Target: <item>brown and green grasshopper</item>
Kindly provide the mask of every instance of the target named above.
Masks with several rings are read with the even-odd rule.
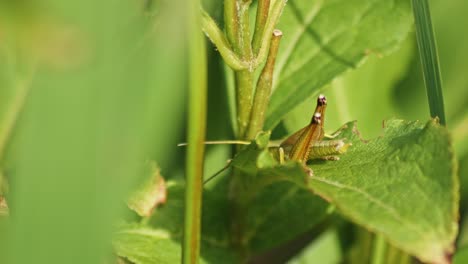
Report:
[[[325,114],[327,103],[326,97],[324,95],[320,95],[317,100],[317,105],[310,123],[287,138],[279,144],[280,161],[282,161],[282,151],[287,159],[300,161],[304,166],[308,160],[316,159],[335,160],[339,159],[338,155],[345,153],[351,143],[345,143],[344,140],[323,140],[325,136],[324,128]]]
[[[338,155],[345,153],[352,144],[350,143],[345,143],[344,139],[334,140],[323,140],[326,136],[324,130],[325,111],[327,105],[327,101],[325,95],[320,95],[317,100],[317,105],[313,115],[309,124],[279,143],[280,144],[273,142],[268,146],[273,149],[277,149],[278,156],[280,163],[284,163],[285,160],[295,160],[301,163],[309,174],[312,174],[312,170],[306,166],[307,161],[315,159],[334,160],[339,160]],[[206,144],[240,144],[247,145],[252,142],[244,141],[234,140],[232,141],[207,141]],[[213,178],[230,165],[228,164],[225,168],[206,180],[205,183]],[[179,144],[180,147],[186,144]],[[330,139],[336,135],[329,137]]]

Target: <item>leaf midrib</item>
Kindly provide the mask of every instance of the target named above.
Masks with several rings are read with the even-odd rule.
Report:
[[[335,188],[341,189],[345,189],[356,193],[365,197],[370,202],[375,204],[379,207],[386,211],[397,221],[406,226],[410,229],[417,233],[421,237],[427,238],[431,236],[425,235],[427,234],[424,230],[420,230],[417,225],[412,224],[406,219],[397,212],[396,209],[386,204],[382,201],[376,198],[370,194],[363,190],[353,186],[349,186],[341,183],[332,181],[328,179],[323,178],[316,176],[312,176],[311,179],[328,185]]]

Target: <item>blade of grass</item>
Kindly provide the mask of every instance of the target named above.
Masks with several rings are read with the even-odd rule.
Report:
[[[185,209],[184,230],[184,238],[182,250],[182,263],[198,263],[200,252],[200,241],[202,194],[204,144],[206,125],[207,68],[206,55],[204,40],[201,30],[201,19],[199,10],[200,0],[191,0],[188,5],[187,24],[189,47],[189,82],[188,86],[189,96],[189,109],[188,130],[187,135],[188,143],[186,167],[187,168],[186,181]]]
[[[446,125],[446,121],[444,107],[442,85],[440,69],[435,36],[432,24],[428,0],[412,0],[414,14],[416,27],[416,33],[422,67],[429,104],[431,117],[439,117],[441,125]]]

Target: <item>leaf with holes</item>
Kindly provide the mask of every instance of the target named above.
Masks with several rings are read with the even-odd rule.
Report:
[[[337,206],[342,213],[353,221],[375,232],[383,235],[389,242],[426,262],[447,263],[454,250],[454,241],[457,233],[458,209],[459,196],[458,191],[459,186],[456,161],[447,130],[432,119],[425,125],[418,122],[409,122],[398,120],[386,121],[383,136],[366,142],[360,139],[354,123],[349,123],[340,136],[352,141],[353,145],[340,161],[313,167],[315,172],[308,185],[316,193]]]
[[[348,69],[355,68],[370,54],[383,55],[395,49],[404,39],[409,31],[413,21],[412,16],[410,2],[405,0],[320,0],[316,1],[304,0],[290,0],[287,4],[278,26],[284,33],[277,61],[274,91],[271,98],[265,125],[265,129],[271,129],[292,109],[307,98],[316,94],[317,90]]]
[[[290,199],[298,204],[294,205],[288,202],[288,196],[295,195],[292,185],[309,191],[308,195],[313,197],[312,191],[337,207],[341,213],[352,221],[376,233],[380,234],[396,247],[427,262],[447,263],[454,250],[454,242],[458,228],[457,224],[459,203],[457,166],[449,136],[448,131],[435,120],[431,120],[426,124],[396,120],[387,121],[382,136],[368,141],[362,140],[354,122],[347,123],[340,131],[338,137],[352,143],[347,153],[341,155],[339,161],[312,161],[310,165],[314,173],[308,178],[298,163],[294,162],[252,170],[254,164],[265,158],[265,150],[252,145],[237,155],[232,165],[243,170],[250,175],[237,178],[239,186],[243,187],[247,219],[246,223],[247,233],[245,239],[253,251],[267,249],[298,235],[297,225],[303,225],[308,227],[298,230],[303,232],[314,226],[311,223],[321,218],[326,207],[316,210],[320,204],[310,198]],[[266,243],[262,233],[267,233],[265,227],[255,227],[267,222],[276,228],[270,230],[270,243]],[[297,209],[303,212],[312,212],[301,222],[293,219]],[[289,206],[289,210],[283,210],[279,205],[284,202]],[[268,214],[271,207],[276,210],[274,214]],[[288,219],[286,224],[281,221],[274,219]]]

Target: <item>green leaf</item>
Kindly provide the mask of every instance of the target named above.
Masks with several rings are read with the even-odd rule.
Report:
[[[315,161],[310,165],[314,172],[304,185],[305,170],[296,162],[289,162],[285,164],[257,170],[255,174],[245,175],[240,178],[245,204],[249,204],[247,212],[248,219],[263,219],[265,208],[276,205],[278,198],[287,196],[289,190],[285,187],[288,182],[296,184],[298,188],[310,189],[337,207],[344,216],[372,231],[380,234],[393,245],[424,261],[433,261],[439,263],[446,263],[454,248],[454,240],[457,234],[458,204],[458,178],[456,172],[456,162],[447,130],[439,125],[437,120],[431,120],[425,125],[418,122],[410,122],[399,120],[386,121],[383,136],[367,141],[362,140],[354,122],[347,123],[340,131],[339,137],[353,144],[339,161]],[[233,162],[233,166],[248,166],[252,169],[244,171],[251,173],[255,163],[265,150],[252,145],[237,156]],[[294,234],[284,235],[302,222],[289,222],[293,214],[300,214],[291,210],[281,217],[288,220],[288,225],[279,226],[271,233],[276,235],[275,241],[265,245],[269,246],[285,241],[284,236],[290,238]],[[318,204],[312,201],[309,205],[305,200],[296,202],[302,211],[313,210]],[[278,189],[267,197],[262,197],[260,193],[274,187]],[[254,206],[257,198],[262,206]],[[251,163],[245,162],[248,155]],[[237,165],[236,160],[245,160]],[[253,154],[257,150],[257,157]]]
[[[342,156],[341,160],[335,163],[326,163],[321,166],[314,167],[315,174],[311,179],[309,185],[315,192],[337,206],[343,214],[356,223],[382,235],[393,244],[424,261],[446,263],[454,248],[454,242],[457,232],[458,206],[458,182],[455,159],[447,130],[439,125],[436,120],[429,121],[426,125],[416,122],[405,122],[398,119],[386,122],[383,136],[367,142],[360,139],[354,123],[349,123],[340,135],[349,139],[353,144],[348,153]]]
[[[238,174],[234,184],[238,185],[241,194],[238,198],[245,207],[242,211],[245,222],[243,230],[242,239],[253,254],[264,252],[291,240],[303,233],[310,230],[323,220],[327,213],[327,204],[305,187],[307,175],[301,165],[295,162],[288,162],[282,165],[277,162],[265,143],[269,134],[265,133],[258,135],[255,141],[234,158],[232,165],[243,173]],[[287,218],[287,225],[284,224]]]
[[[308,190],[300,187],[296,184],[289,182],[278,182],[267,186],[261,191],[250,204],[247,213],[247,231],[250,250],[254,253],[259,253],[270,250],[287,242],[312,229],[325,220],[328,213],[328,204]],[[294,173],[291,170],[290,175]]]
[[[288,112],[304,100],[317,93],[317,90],[348,69],[358,67],[365,57],[373,53],[383,55],[395,49],[406,36],[412,23],[411,7],[409,1],[403,0],[390,1],[386,0],[345,0],[323,1],[294,0],[288,2],[278,27],[283,31],[284,35],[277,61],[277,72],[275,89],[272,96],[265,125],[267,129],[273,128],[284,116]]]
[[[382,121],[393,117],[397,111],[399,98],[394,98],[393,91],[395,84],[406,75],[415,50],[413,38],[407,38],[400,49],[396,52],[384,58],[370,57],[364,66],[354,70],[351,70],[334,80],[330,85],[325,88],[328,103],[325,123],[326,125],[325,129],[338,127],[347,122],[354,120],[365,120],[365,122],[359,124],[359,130],[365,138],[378,136],[381,132],[382,125]],[[291,132],[296,131],[309,122],[312,114],[311,110],[311,106],[315,105],[316,97],[306,100],[288,114],[283,122],[287,129]]]
[[[154,214],[148,219],[140,223],[130,223],[120,224],[113,240],[113,244],[116,254],[137,264],[168,263],[178,263],[181,259],[181,245],[183,221],[185,185],[175,182],[169,181],[167,184],[168,190],[168,198],[166,203]],[[216,263],[216,260],[223,259],[223,263],[236,263],[236,257],[233,252],[228,250],[229,244],[228,229],[229,231],[229,213],[226,198],[222,199],[220,195],[212,191],[205,191],[203,199],[203,209],[201,249],[201,263]]]
[[[136,264],[166,264],[179,263],[181,256],[181,246],[179,241],[180,237],[172,237],[170,233],[163,229],[153,228],[143,224],[126,224],[121,226],[121,229],[116,234],[113,245],[118,255]],[[199,263],[217,263],[217,260],[223,259],[223,263],[236,263],[233,259],[232,253],[225,250],[221,252],[206,241],[202,241],[202,257]]]
[[[180,262],[181,248],[179,243],[171,239],[170,233],[165,230],[154,229],[144,225],[132,224],[122,225],[120,230],[116,235],[114,242],[114,247],[119,256],[124,257],[134,263],[176,263]]]

